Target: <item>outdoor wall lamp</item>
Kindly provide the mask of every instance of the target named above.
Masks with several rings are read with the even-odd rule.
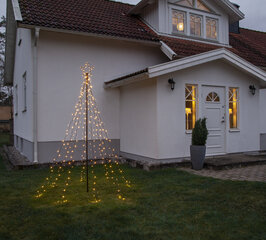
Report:
[[[174,90],[175,86],[175,80],[174,82],[173,78],[169,78],[171,79],[168,79],[168,83],[170,84],[171,88],[171,90]]]
[[[256,89],[254,85],[250,85],[249,88],[252,95],[256,95],[255,94]]]

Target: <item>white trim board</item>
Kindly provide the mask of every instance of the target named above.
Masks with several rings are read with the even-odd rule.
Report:
[[[168,62],[161,64],[149,67],[147,70],[146,77],[140,79],[137,74],[133,77],[126,77],[120,80],[116,81],[105,81],[105,87],[110,88],[119,87],[131,83],[136,82],[133,80],[138,79],[138,81],[142,81],[147,79],[156,77],[188,68],[202,64],[210,62],[221,59],[227,61],[232,65],[245,72],[253,76],[259,80],[262,87],[266,87],[266,72],[261,69],[238,56],[226,49],[223,48],[203,53]]]

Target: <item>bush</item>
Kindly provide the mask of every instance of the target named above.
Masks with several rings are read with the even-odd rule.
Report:
[[[196,121],[194,129],[192,131],[192,145],[206,145],[207,138],[208,134],[208,131],[206,125],[206,118],[202,118],[204,119],[199,119]]]

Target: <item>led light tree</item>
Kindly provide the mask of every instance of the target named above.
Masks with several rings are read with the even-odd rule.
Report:
[[[81,169],[80,182],[84,182],[86,179],[86,191],[91,192],[95,203],[100,201],[99,195],[96,189],[97,185],[97,177],[94,170],[95,165],[100,163],[104,166],[106,180],[116,187],[116,192],[118,199],[125,200],[125,197],[122,195],[120,187],[121,182],[130,188],[130,182],[124,177],[123,172],[119,165],[117,154],[115,152],[115,148],[112,147],[112,142],[108,137],[108,132],[105,128],[93,93],[92,83],[91,82],[93,67],[86,63],[82,68],[81,66],[83,81],[79,95],[72,118],[66,129],[65,136],[53,159],[53,162],[50,167],[50,175],[46,178],[45,182],[37,192],[36,198],[40,198],[47,192],[49,188],[62,187],[62,194],[57,202],[67,203],[66,192],[71,183],[71,173],[76,161],[84,163]],[[91,174],[93,180],[91,183],[92,187],[89,190],[89,174]]]

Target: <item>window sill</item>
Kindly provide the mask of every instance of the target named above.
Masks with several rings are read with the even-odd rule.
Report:
[[[240,132],[240,129],[230,129],[229,132]]]
[[[188,134],[192,134],[192,130],[186,130],[185,133]]]

